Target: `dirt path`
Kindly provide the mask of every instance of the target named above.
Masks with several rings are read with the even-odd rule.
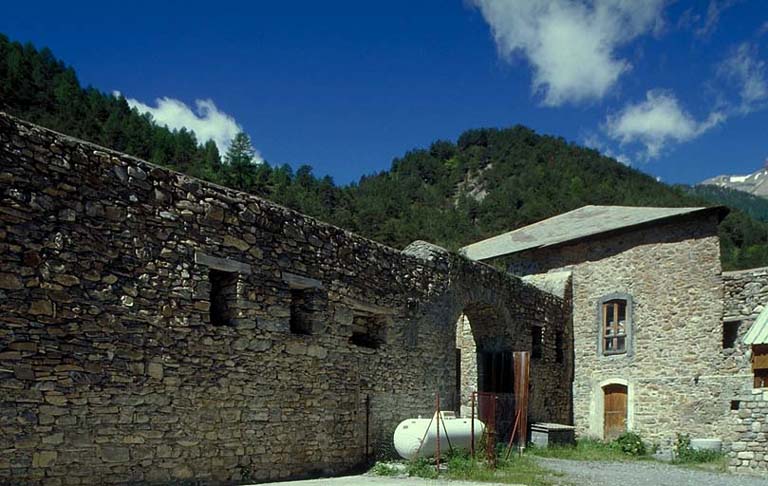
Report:
[[[609,462],[587,461],[577,461],[558,459],[540,458],[536,461],[544,467],[554,471],[565,473],[563,480],[564,484],[573,484],[579,486],[715,486],[768,486],[768,477],[763,478],[722,473],[709,472],[651,461]]]

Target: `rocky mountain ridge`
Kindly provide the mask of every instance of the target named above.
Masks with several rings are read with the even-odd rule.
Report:
[[[768,161],[766,161],[766,165],[762,168],[750,174],[744,175],[721,175],[704,180],[699,184],[706,185],[710,185],[737,190],[749,193],[754,195],[768,198]]]

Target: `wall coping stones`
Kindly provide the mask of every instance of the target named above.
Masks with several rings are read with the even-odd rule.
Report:
[[[195,263],[207,266],[216,270],[227,272],[235,272],[248,275],[252,273],[251,265],[234,260],[212,256],[198,251],[195,251],[194,258]]]

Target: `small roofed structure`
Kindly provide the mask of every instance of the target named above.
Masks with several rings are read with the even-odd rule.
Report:
[[[760,313],[746,334],[743,339],[744,344],[749,345],[768,345],[768,307],[765,307]]]
[[[768,388],[768,307],[765,307],[760,313],[744,337],[743,341],[745,345],[750,346],[752,370],[754,378],[754,389],[763,389]]]
[[[635,228],[665,220],[696,215],[702,216],[707,213],[717,213],[721,221],[728,213],[728,209],[722,206],[712,207],[691,207],[673,208],[651,207],[601,206],[589,205],[518,229],[465,246],[459,251],[468,258],[474,260],[485,260],[533,249],[548,247],[586,238],[595,235]]]

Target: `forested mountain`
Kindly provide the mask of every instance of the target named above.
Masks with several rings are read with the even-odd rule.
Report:
[[[359,183],[337,187],[330,177],[316,178],[310,166],[303,166],[294,171],[288,166],[249,163],[247,138],[242,137],[223,160],[213,142],[200,143],[189,130],[173,131],[155,124],[149,116],[130,109],[125,99],[80,86],[74,70],[55,58],[48,49],[37,50],[32,46],[15,43],[0,34],[0,108],[24,119],[212,181],[256,194],[395,247],[402,247],[416,239],[424,239],[451,249],[588,204],[679,206],[706,205],[710,199],[684,188],[669,186],[601,154],[554,137],[539,135],[522,125],[506,129],[477,129],[464,132],[456,142],[436,141],[429,148],[413,150],[394,160],[390,170],[361,178]],[[768,265],[768,226],[735,209],[721,226],[724,267],[732,268]]]
[[[713,204],[722,205],[738,209],[742,211],[751,217],[759,221],[768,222],[768,200],[763,196],[758,196],[745,192],[741,190],[718,186],[700,184],[693,186],[681,186],[689,195],[703,199]]]

